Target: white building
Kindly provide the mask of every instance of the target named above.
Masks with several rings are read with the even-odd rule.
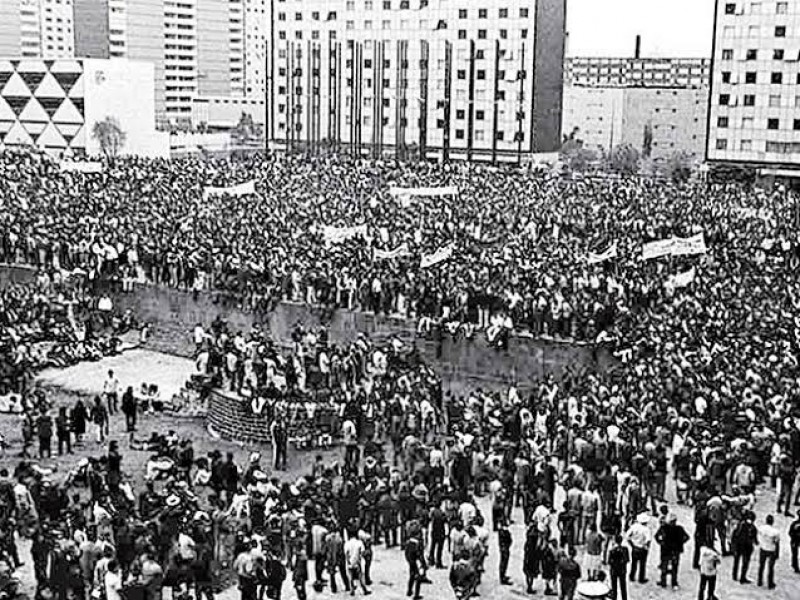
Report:
[[[244,81],[244,96],[254,98],[266,98],[268,72],[267,62],[268,56],[267,52],[270,39],[271,23],[271,9],[272,3],[265,0],[245,0],[244,4],[245,8],[244,19],[245,26]]]
[[[276,148],[312,148],[323,144],[346,145],[357,153],[405,152],[413,148],[430,157],[517,161],[524,154],[553,151],[559,147],[563,74],[565,0],[488,0],[476,6],[466,0],[447,2],[420,0],[277,0],[274,5],[272,49],[274,76],[270,83],[269,132]]]
[[[709,105],[709,131],[706,155],[710,161],[746,163],[756,166],[776,166],[797,168],[800,164],[800,11],[800,0],[729,1],[719,0],[716,6],[711,93]]]
[[[72,0],[2,0],[0,10],[0,18],[5,20],[11,18],[10,12],[16,12],[14,20],[14,28],[19,28],[17,32],[8,33],[18,39],[18,48],[15,54],[20,57],[53,59],[58,58],[72,57],[74,52],[73,13]]]

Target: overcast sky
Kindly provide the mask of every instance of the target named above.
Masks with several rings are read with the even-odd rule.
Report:
[[[569,34],[567,50],[568,56],[633,56],[636,34],[642,35],[642,56],[710,57],[713,22],[714,0],[567,0],[567,29]]]

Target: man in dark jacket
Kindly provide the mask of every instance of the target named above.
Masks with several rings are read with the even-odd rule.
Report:
[[[660,587],[666,587],[667,574],[671,574],[671,580],[673,589],[677,589],[678,585],[678,570],[685,543],[690,539],[689,536],[683,527],[677,523],[677,517],[673,512],[667,515],[666,520],[659,529],[656,534],[655,539],[661,546],[662,554],[661,577],[659,584]]]
[[[630,555],[628,549],[623,544],[623,539],[621,535],[617,535],[615,539],[615,546],[608,552],[608,561],[610,573],[611,585],[611,596],[612,600],[617,600],[618,596],[618,590],[621,595],[621,600],[627,600],[626,576],[627,566],[630,560]]]
[[[415,534],[407,539],[405,546],[405,557],[407,561],[409,569],[409,575],[407,591],[407,596],[413,596],[413,600],[418,600],[422,597],[420,593],[421,584],[423,579],[422,574],[425,569],[424,553],[424,549],[420,534]]]
[[[510,549],[513,542],[511,534],[508,528],[503,521],[499,526],[498,537],[500,560],[500,583],[503,585],[510,585],[511,581],[507,576],[510,554]]]
[[[755,517],[752,511],[746,511],[741,520],[732,534],[731,539],[732,552],[734,556],[732,577],[734,581],[738,581],[743,584],[751,583],[747,578],[747,572],[757,539],[757,529],[753,521]]]

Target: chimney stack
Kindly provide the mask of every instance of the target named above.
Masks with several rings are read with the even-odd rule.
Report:
[[[641,35],[636,35],[635,48],[635,58],[637,59],[641,58]]]

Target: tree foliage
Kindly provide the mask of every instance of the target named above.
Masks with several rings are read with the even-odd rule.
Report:
[[[92,134],[99,144],[102,152],[108,158],[113,158],[119,155],[126,141],[127,135],[122,129],[117,119],[108,115],[104,120],[95,123],[92,130]]]
[[[686,152],[674,152],[668,159],[666,165],[666,174],[672,181],[679,182],[685,182],[691,177],[692,173],[694,160],[692,155]]]
[[[623,144],[614,148],[611,153],[609,159],[609,166],[611,170],[621,175],[633,175],[639,173],[640,156],[639,152],[634,147],[629,144]]]

